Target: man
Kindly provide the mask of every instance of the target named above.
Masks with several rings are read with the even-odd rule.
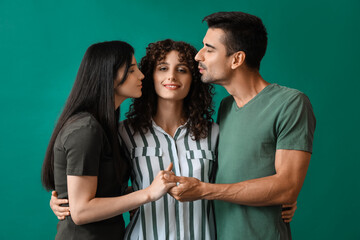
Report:
[[[203,40],[204,47],[199,51],[195,58],[199,63],[199,68],[204,82],[218,84],[224,86],[231,96],[225,98],[221,103],[218,113],[218,121],[220,128],[220,132],[218,148],[218,165],[215,184],[201,182],[197,179],[167,175],[168,180],[179,182],[178,186],[173,188],[170,193],[175,198],[181,201],[192,201],[200,199],[214,200],[215,215],[218,239],[291,239],[289,224],[283,222],[281,218],[281,205],[295,202],[303,184],[311,156],[313,136],[315,127],[315,119],[309,99],[299,91],[266,82],[259,73],[260,62],[265,53],[267,44],[267,32],[262,22],[258,17],[240,12],[218,12],[204,18],[209,28]]]

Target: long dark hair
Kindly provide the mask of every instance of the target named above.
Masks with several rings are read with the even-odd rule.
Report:
[[[42,168],[42,184],[48,190],[55,189],[54,176],[54,157],[53,150],[56,138],[63,127],[75,114],[82,112],[88,112],[98,121],[104,130],[111,145],[119,182],[123,181],[127,173],[127,166],[125,162],[121,160],[122,151],[120,148],[117,132],[120,109],[114,110],[114,81],[117,76],[119,68],[125,65],[125,71],[121,83],[125,81],[127,76],[128,70],[131,65],[134,48],[127,43],[120,41],[111,41],[109,42],[104,42],[91,45],[87,50],[80,65],[73,87],[62,112],[55,127],[48,145]]]
[[[157,62],[158,62],[164,59],[168,53],[174,50],[179,52],[179,61],[187,63],[192,75],[192,80],[189,93],[184,100],[184,110],[185,114],[188,119],[187,127],[191,133],[191,137],[195,140],[207,137],[209,124],[212,122],[213,106],[212,102],[213,90],[213,85],[201,82],[201,76],[198,70],[198,64],[194,58],[197,52],[195,48],[189,44],[181,41],[174,41],[170,39],[166,39],[166,40],[150,43],[146,49],[146,54],[142,59],[140,63],[140,69],[145,76],[144,80],[142,81],[143,89],[142,97],[133,100],[129,111],[126,115],[129,123],[135,132],[140,131],[148,132],[146,131],[152,127],[152,117],[157,113],[157,95],[155,91],[153,75]]]

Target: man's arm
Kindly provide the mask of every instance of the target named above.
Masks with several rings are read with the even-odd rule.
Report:
[[[277,205],[295,202],[303,184],[311,157],[311,153],[294,150],[276,150],[275,161],[275,168],[276,172],[274,175],[231,184],[214,184],[202,182],[195,178],[181,177],[167,175],[169,181],[179,182],[180,184],[168,191],[174,198],[180,201],[192,201],[200,199],[215,200],[220,200],[244,205],[255,206],[262,206]]]

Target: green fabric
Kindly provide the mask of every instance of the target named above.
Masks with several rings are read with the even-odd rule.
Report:
[[[315,125],[315,119],[309,99],[302,93],[296,90],[280,86],[276,84],[270,84],[265,88],[243,107],[238,108],[232,96],[225,98],[222,102],[219,109],[218,120],[220,131],[218,151],[218,169],[216,177],[216,183],[233,183],[273,175],[275,171],[274,162],[276,149],[291,149],[312,152],[312,144]],[[281,220],[281,206],[257,207],[244,206],[221,201],[214,201],[218,239],[272,239],[291,239],[290,226]]]
[[[118,196],[122,193],[120,185],[116,179],[116,174],[114,170],[114,163],[111,153],[111,149],[101,125],[89,113],[82,113],[77,115],[60,131],[55,142],[54,149],[54,167],[55,189],[58,193],[59,198],[68,198],[67,187],[67,175],[86,176],[98,176],[98,183],[96,197],[109,197]],[[56,239],[121,239],[124,234],[124,222],[122,215],[102,221],[83,225],[75,225],[70,216],[58,223]]]

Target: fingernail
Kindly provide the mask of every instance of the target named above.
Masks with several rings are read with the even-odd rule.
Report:
[[[166,172],[164,175],[165,180],[166,178],[167,180],[169,176]]]

